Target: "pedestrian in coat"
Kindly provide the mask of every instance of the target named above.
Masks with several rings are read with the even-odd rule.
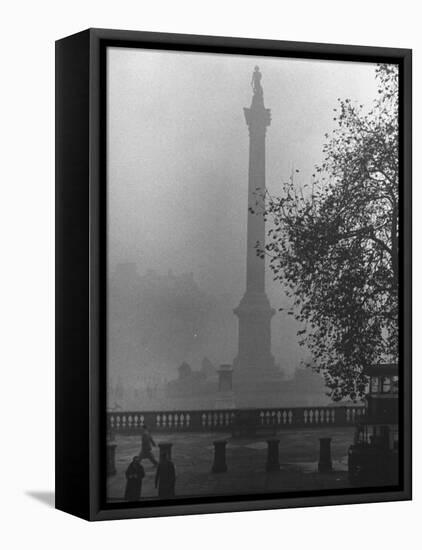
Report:
[[[141,434],[142,438],[141,449],[139,456],[140,460],[147,459],[156,467],[158,463],[154,456],[152,452],[152,447],[157,446],[149,431],[147,426],[143,424]]]
[[[139,456],[135,456],[132,460],[125,473],[126,477],[126,487],[125,492],[124,499],[130,501],[135,501],[139,500],[141,496],[142,486],[142,481],[145,475],[144,469],[140,462]]]
[[[165,453],[161,458],[160,462],[157,469],[155,479],[155,487],[158,488],[158,496],[163,498],[175,496],[175,486],[176,474],[174,464],[168,457]]]

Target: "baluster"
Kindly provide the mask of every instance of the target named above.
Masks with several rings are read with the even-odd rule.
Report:
[[[307,424],[308,420],[308,413],[307,409],[304,409],[304,423]]]
[[[289,410],[288,415],[288,422],[291,426],[293,418],[293,414],[291,410]]]

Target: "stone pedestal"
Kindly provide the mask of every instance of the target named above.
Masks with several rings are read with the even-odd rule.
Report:
[[[318,467],[318,472],[322,473],[332,472],[331,448],[331,438],[320,438],[320,453]]]
[[[227,441],[223,440],[213,442],[214,448],[214,460],[212,468],[212,473],[223,473],[227,471],[226,456],[226,447]]]
[[[160,443],[158,444],[159,450],[159,457],[160,463],[163,457],[163,456],[167,456],[167,459],[170,460],[172,459],[172,443]]]
[[[232,386],[232,381],[233,369],[230,364],[222,364],[217,371],[218,375],[218,393],[216,398],[215,409],[235,409],[235,401],[234,394]]]
[[[115,459],[115,452],[117,445],[115,444],[108,443],[107,446],[107,476],[111,476],[116,474]]]
[[[279,439],[270,439],[266,441],[268,445],[267,454],[266,471],[269,472],[275,471],[279,471],[280,467],[279,460]]]

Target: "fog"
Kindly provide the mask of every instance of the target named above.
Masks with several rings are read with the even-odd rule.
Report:
[[[108,48],[107,158],[108,162],[108,264],[110,301],[109,320],[109,366],[111,375],[119,374],[127,380],[156,372],[170,378],[176,375],[176,368],[184,359],[197,369],[204,356],[216,364],[232,362],[237,350],[237,320],[233,313],[245,290],[248,159],[248,132],[242,108],[250,106],[252,94],[250,83],[254,65],[260,66],[266,108],[271,108],[272,122],[267,131],[267,189],[277,195],[278,185],[289,178],[293,170],[298,170],[297,183],[308,183],[316,165],[321,161],[325,134],[334,128],[333,113],[338,98],[350,98],[368,106],[376,96],[375,65],[360,63],[283,59],[279,58],[169,52],[122,48]],[[297,343],[295,321],[279,311],[272,321],[273,354],[287,376],[299,365],[304,353]],[[273,308],[286,307],[288,301],[280,284],[273,282],[267,269],[267,293]],[[177,305],[183,303],[191,311],[177,322]],[[135,268],[140,277],[152,270],[147,278],[134,286],[127,278],[135,278]],[[153,304],[159,304],[162,312],[156,315]],[[159,298],[160,288],[167,297]]]

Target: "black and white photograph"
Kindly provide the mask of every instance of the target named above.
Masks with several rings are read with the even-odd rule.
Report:
[[[109,46],[106,50],[107,281],[106,496],[107,504],[138,503],[167,499],[239,495],[308,494],[319,491],[396,489],[400,483],[400,445],[399,286],[400,274],[399,245],[399,73],[398,64],[178,51]]]
[[[0,88],[2,132],[1,295],[2,328],[1,535],[1,548],[41,550],[279,550],[395,550],[416,547],[422,510],[422,421],[419,331],[421,325],[422,215],[421,158],[422,36],[417,4],[412,0],[297,1],[247,0],[71,1],[25,0],[2,5],[2,84]]]

